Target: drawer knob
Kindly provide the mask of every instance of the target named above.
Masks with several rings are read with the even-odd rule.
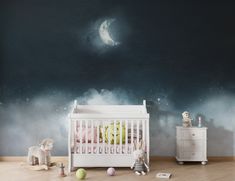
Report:
[[[195,136],[194,132],[192,135],[193,136]]]

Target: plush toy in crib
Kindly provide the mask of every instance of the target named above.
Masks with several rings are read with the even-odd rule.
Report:
[[[40,146],[33,146],[28,149],[28,156],[27,160],[28,164],[33,165],[39,165],[50,166],[51,164],[50,159],[51,155],[50,151],[52,150],[53,146],[53,140],[49,138],[47,138],[43,140],[42,141],[39,145]]]
[[[111,123],[109,126],[105,127],[105,142],[108,143],[109,138],[110,140],[110,144],[114,144],[115,134],[115,130],[114,123]],[[122,127],[120,126],[120,122],[117,122],[116,125],[116,144],[120,144],[120,136],[122,140],[122,143],[125,143],[125,135],[126,137],[125,130],[125,125],[122,125]],[[122,135],[120,135],[120,131],[122,128]],[[110,134],[109,132],[110,129]],[[109,137],[110,135],[110,139]]]
[[[131,167],[131,169],[134,169],[136,175],[146,175],[146,172],[149,172],[149,168],[147,164],[145,162],[145,157],[144,144],[142,140],[141,140],[137,146],[137,144],[135,140],[134,143],[134,150],[133,155],[135,160]]]

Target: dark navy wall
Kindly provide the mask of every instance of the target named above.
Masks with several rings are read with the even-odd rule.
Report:
[[[52,137],[55,141],[54,155],[67,155],[67,130],[68,122],[66,117],[69,112],[72,101],[77,98],[80,102],[90,104],[141,104],[143,99],[148,100],[151,105],[149,109],[151,116],[151,155],[175,155],[175,126],[181,124],[181,113],[186,110],[190,111],[194,119],[198,114],[203,115],[203,124],[208,127],[208,154],[212,156],[229,156],[234,155],[235,105],[235,76],[233,63],[235,42],[235,30],[234,19],[233,2],[199,1],[165,1],[97,0],[92,1],[80,0],[63,1],[57,0],[42,1],[33,0],[1,1],[0,6],[1,39],[0,55],[0,155],[25,155],[28,146],[36,144],[45,137]],[[113,39],[121,43],[117,46],[110,46],[103,43],[99,35],[99,27],[102,22],[111,18],[116,20],[109,26],[109,32]]]

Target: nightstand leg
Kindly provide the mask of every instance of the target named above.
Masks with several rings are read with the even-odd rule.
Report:
[[[206,165],[208,163],[206,161],[202,161],[201,163],[202,165]]]

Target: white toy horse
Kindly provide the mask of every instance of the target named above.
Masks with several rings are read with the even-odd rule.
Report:
[[[50,159],[51,155],[50,151],[52,150],[53,146],[53,140],[48,138],[46,138],[38,145],[40,146],[33,146],[28,149],[28,158],[27,160],[28,164],[33,165],[40,165],[49,166],[51,165],[51,161]]]

